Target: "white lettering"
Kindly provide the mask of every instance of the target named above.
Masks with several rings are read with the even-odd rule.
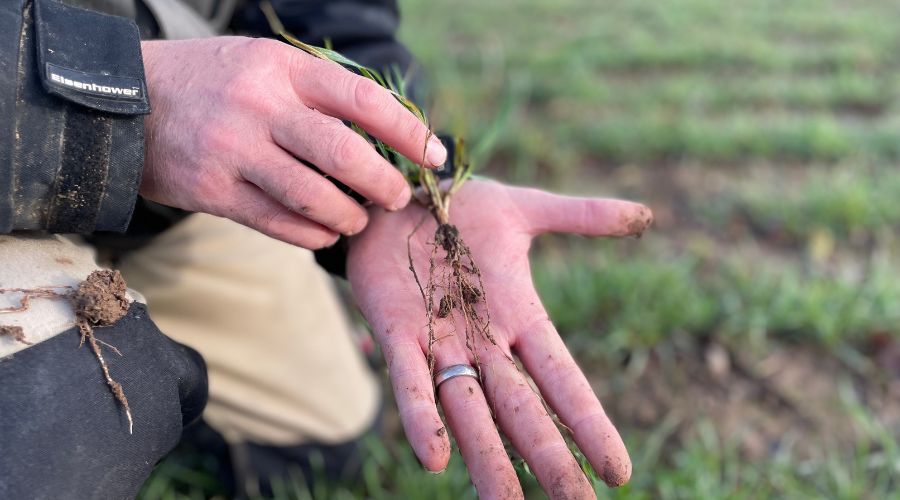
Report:
[[[95,83],[88,83],[63,77],[55,73],[49,73],[49,77],[51,81],[71,87],[88,91],[99,93],[115,95],[122,95],[132,97],[140,96],[140,88],[137,87],[127,88],[99,85]]]

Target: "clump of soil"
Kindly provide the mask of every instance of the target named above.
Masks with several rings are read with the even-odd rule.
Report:
[[[127,296],[127,286],[120,272],[111,270],[99,270],[93,272],[71,293],[70,300],[76,313],[76,317],[96,326],[110,326],[120,319],[127,313],[129,306],[129,300]]]
[[[0,313],[22,312],[28,309],[32,298],[51,298],[68,300],[75,312],[75,322],[81,335],[80,347],[87,341],[100,365],[106,382],[117,401],[122,405],[129,423],[129,433],[133,433],[133,420],[129,404],[121,384],[112,378],[108,365],[103,356],[100,344],[104,344],[117,354],[121,355],[118,349],[97,339],[93,328],[113,325],[127,313],[129,306],[127,294],[127,286],[119,271],[105,270],[98,270],[93,272],[74,289],[67,286],[51,286],[28,289],[13,288],[7,289],[0,289],[0,293],[22,293],[19,305],[0,310]],[[31,345],[25,338],[25,331],[20,326],[0,326],[0,335],[8,335],[20,342]],[[64,292],[58,290],[69,290]]]

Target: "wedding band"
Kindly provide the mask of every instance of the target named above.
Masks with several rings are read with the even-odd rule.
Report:
[[[435,376],[434,381],[436,390],[442,383],[455,377],[462,376],[468,376],[477,379],[479,378],[476,370],[471,366],[467,364],[455,364],[447,367],[439,371]]]

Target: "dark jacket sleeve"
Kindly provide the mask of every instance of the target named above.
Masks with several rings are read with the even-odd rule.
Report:
[[[401,20],[396,0],[270,0],[271,4],[287,30],[305,42],[314,45],[323,46],[328,42],[338,52],[363,65],[383,72],[397,70],[401,71],[414,86],[419,83],[419,70],[409,50],[397,40],[396,34]],[[274,36],[259,6],[259,0],[246,2],[233,18],[232,28],[238,32],[255,36]]]
[[[62,4],[56,0],[13,0],[0,3],[0,233],[22,230],[47,230],[52,232],[85,234],[100,230],[121,231],[126,228],[136,199],[143,159],[143,115],[150,111],[146,93],[138,30],[133,21]]]

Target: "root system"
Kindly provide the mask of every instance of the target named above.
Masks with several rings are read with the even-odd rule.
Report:
[[[447,213],[432,206],[428,209],[438,223],[430,243],[432,249],[429,257],[428,274],[424,284],[415,268],[410,241],[423,224],[416,226],[407,238],[407,250],[410,270],[419,289],[424,303],[428,332],[428,359],[429,367],[433,380],[435,362],[434,345],[438,340],[435,333],[435,320],[451,317],[455,312],[463,319],[465,344],[481,377],[481,368],[478,352],[480,342],[488,342],[495,347],[497,343],[491,331],[491,321],[481,272],[472,255],[471,251],[462,238],[457,227],[449,223]],[[443,294],[436,304],[437,290],[442,290]]]

